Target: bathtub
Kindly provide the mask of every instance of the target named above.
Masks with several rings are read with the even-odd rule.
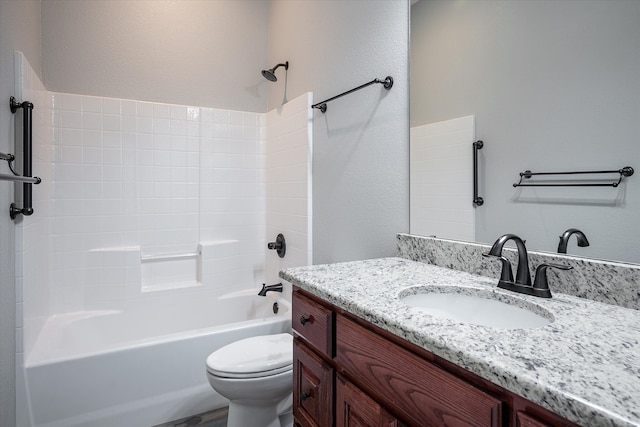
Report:
[[[142,304],[131,303],[122,310],[106,310],[70,313],[53,316],[47,321],[31,353],[25,363],[25,381],[32,426],[52,427],[89,426],[95,427],[108,426],[146,427],[225,406],[229,402],[211,389],[206,378],[205,359],[211,352],[233,341],[251,336],[287,332],[291,329],[291,304],[279,294],[270,294],[265,297],[257,296],[257,289],[251,289],[217,297],[207,297],[196,293],[149,298]]]

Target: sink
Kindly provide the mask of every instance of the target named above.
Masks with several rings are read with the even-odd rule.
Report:
[[[415,309],[435,317],[448,319],[458,322],[504,329],[529,329],[542,327],[554,321],[554,317],[550,312],[538,305],[522,299],[494,291],[460,286],[449,286],[434,286],[411,288],[402,291],[399,296],[401,302]]]

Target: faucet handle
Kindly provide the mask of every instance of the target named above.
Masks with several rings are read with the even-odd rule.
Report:
[[[499,259],[502,263],[502,267],[501,271],[500,282],[505,282],[512,283],[514,282],[511,264],[509,260],[505,256],[493,255],[489,253],[482,253],[482,256],[491,259]]]
[[[547,263],[543,263],[536,268],[536,272],[533,287],[537,289],[542,289],[549,290],[546,270],[549,268],[554,268],[562,270],[570,270],[574,267],[560,264]]]
[[[269,250],[276,250],[277,253],[280,258],[284,258],[286,251],[286,242],[284,237],[282,233],[278,234],[275,242],[268,242],[267,246]]]

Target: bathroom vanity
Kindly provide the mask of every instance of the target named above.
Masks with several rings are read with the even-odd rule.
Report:
[[[444,286],[494,293],[497,299],[514,297],[495,287],[496,280],[400,258],[381,259],[287,269],[280,276],[293,283],[294,373],[294,417],[298,426],[427,426],[564,426],[587,425],[640,426],[640,415],[637,402],[640,398],[640,312],[558,293],[549,300],[518,294],[522,307],[537,308],[552,320],[545,326],[528,329],[515,329],[479,326],[429,315],[402,302],[401,295]]]

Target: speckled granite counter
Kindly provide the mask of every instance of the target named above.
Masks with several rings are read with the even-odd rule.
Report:
[[[581,425],[590,426],[640,426],[640,311],[555,293],[552,299],[537,298],[501,290],[496,287],[497,280],[400,258],[385,258],[371,260],[293,268],[282,271],[279,275],[285,280],[394,334]],[[525,305],[534,304],[552,314],[555,320],[542,328],[523,330],[508,330],[460,323],[427,315],[400,302],[398,295],[409,288],[436,285],[453,285],[492,290],[495,294],[518,298]]]

